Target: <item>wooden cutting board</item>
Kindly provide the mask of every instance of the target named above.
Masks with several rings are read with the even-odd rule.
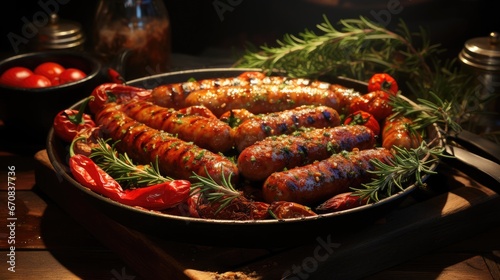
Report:
[[[163,240],[126,227],[103,214],[87,203],[83,193],[57,176],[48,158],[46,151],[42,150],[35,155],[37,161],[36,174],[37,186],[105,245],[121,256],[125,262],[145,279],[348,279],[358,279],[383,270],[403,262],[492,228],[500,222],[500,199],[497,193],[474,180],[462,172],[445,164],[440,165],[438,170],[439,174],[432,176],[428,183],[428,191],[419,191],[405,199],[401,205],[382,219],[360,230],[353,230],[346,228],[339,228],[337,233],[325,236],[320,236],[314,241],[305,245],[296,246],[292,244],[287,248],[222,248],[175,242],[175,240]]]

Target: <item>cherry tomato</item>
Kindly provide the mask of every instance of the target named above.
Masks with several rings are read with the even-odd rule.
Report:
[[[381,122],[387,117],[392,114],[392,107],[389,103],[389,94],[383,91],[374,91],[355,98],[353,100],[350,105],[349,109],[349,113],[354,113],[358,111],[364,111],[369,113],[374,116],[377,121]]]
[[[375,135],[379,135],[380,131],[380,125],[378,121],[369,113],[364,111],[357,111],[347,116],[347,117],[344,121],[344,125],[363,125],[371,129]]]
[[[16,87],[20,87],[21,85],[22,80],[34,74],[30,69],[23,67],[12,67],[8,69],[0,76],[0,82],[4,85]]]
[[[58,77],[65,69],[63,66],[57,63],[53,62],[46,62],[40,64],[35,68],[33,72],[36,74],[45,76],[51,80]]]
[[[35,74],[33,74],[22,80],[20,86],[26,88],[40,88],[49,87],[52,85],[50,80],[46,77],[41,75]]]
[[[82,71],[78,69],[74,68],[67,68],[59,75],[60,83],[60,84],[64,84],[77,81],[82,79],[86,77],[87,75]]]
[[[59,77],[55,77],[51,79],[50,79],[52,86],[56,86],[62,84],[60,83],[60,79]]]
[[[368,84],[368,92],[378,91],[381,90],[389,93],[395,95],[398,93],[398,86],[397,82],[393,77],[388,74],[384,73],[378,73],[376,74],[375,74],[369,79]]]

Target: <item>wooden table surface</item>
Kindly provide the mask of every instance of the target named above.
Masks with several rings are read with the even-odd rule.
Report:
[[[137,271],[137,266],[114,250],[103,244],[102,240],[91,234],[77,221],[40,189],[35,180],[35,170],[38,163],[34,156],[39,150],[44,148],[44,144],[25,143],[8,139],[9,135],[2,132],[0,144],[0,192],[0,219],[4,224],[0,233],[1,264],[0,279],[146,279],[144,272]],[[500,224],[491,224],[469,236],[461,236],[462,232],[457,231],[454,239],[458,241],[416,257],[371,275],[365,279],[485,279],[500,279]],[[15,167],[15,192],[9,193],[9,167]],[[238,279],[236,275],[224,277],[220,274],[214,275],[212,279]],[[462,223],[471,223],[471,220],[464,219]],[[498,212],[483,215],[499,215]],[[166,274],[164,279],[173,279]],[[432,240],[438,244],[441,240]],[[14,204],[15,208],[9,209]]]

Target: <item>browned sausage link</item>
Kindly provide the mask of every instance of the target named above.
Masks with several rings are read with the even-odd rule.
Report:
[[[154,129],[127,116],[124,112],[120,110],[120,106],[112,102],[96,115],[96,121],[102,128],[105,137],[108,137],[115,141],[119,141],[116,147],[120,152],[125,152],[133,159],[144,164],[155,162],[158,158],[158,164],[161,172],[176,179],[182,179],[191,180],[191,176],[195,173],[202,176],[210,176],[216,181],[222,183],[222,176],[228,177],[232,173],[232,178],[236,183],[238,176],[237,166],[228,159],[220,155],[199,147],[193,144],[179,139],[168,133]]]
[[[339,85],[334,86],[322,87],[281,84],[277,85],[273,84],[260,84],[256,85],[234,86],[212,88],[194,91],[186,97],[185,104],[189,106],[198,104],[208,107],[215,115],[219,116],[229,110],[236,109],[246,109],[255,114],[267,113],[281,111],[291,109],[303,105],[324,105],[337,110],[342,110],[349,104],[345,99],[349,92],[354,95],[354,91],[350,91]]]
[[[245,109],[233,109],[235,110],[230,110],[226,112],[219,117],[219,119],[234,128],[238,126],[243,122],[246,120],[255,116],[254,114]]]
[[[126,104],[121,108],[128,116],[153,128],[173,134],[184,141],[191,142],[203,148],[205,148],[213,152],[225,152],[233,148],[232,128],[227,124],[216,118],[209,118],[198,115],[187,115],[175,110],[156,105],[146,101],[139,101]]]
[[[152,101],[157,104],[164,107],[179,109],[190,106],[185,103],[185,98],[194,91],[208,89],[212,89],[220,87],[246,85],[254,81],[262,79],[262,75],[253,75],[251,71],[248,75],[244,75],[245,73],[237,77],[208,79],[204,79],[197,81],[191,81],[179,83],[166,84],[157,87],[152,90]]]
[[[217,118],[209,109],[203,106],[189,106],[191,107],[187,107],[177,110],[181,113],[187,115],[197,115],[209,118]]]
[[[388,149],[381,148],[363,150],[348,152],[343,152],[336,154],[325,160],[315,162],[311,164],[296,168],[286,171],[274,173],[267,178],[263,185],[263,196],[265,201],[269,203],[273,201],[289,201],[311,206],[318,204],[338,194],[351,191],[351,188],[360,187],[362,183],[366,183],[371,180],[372,174],[367,170],[373,170],[374,166],[371,162],[372,159],[378,159],[388,164],[392,154]]]
[[[301,128],[307,127],[316,128],[332,127],[340,125],[340,117],[336,110],[326,106],[308,106],[304,105],[294,109],[278,112],[258,115],[245,121],[238,126],[234,133],[234,139],[236,148],[241,152],[245,148],[266,137],[284,134],[290,134]]]
[[[349,151],[355,148],[360,149],[369,149],[374,147],[375,143],[375,137],[372,131],[365,126],[357,125],[352,126],[339,126],[331,128],[314,129],[296,132],[291,135],[284,135],[273,137],[269,137],[248,147],[241,152],[238,158],[237,164],[241,175],[250,180],[263,180],[273,173],[312,163],[317,160],[323,160],[340,151]]]

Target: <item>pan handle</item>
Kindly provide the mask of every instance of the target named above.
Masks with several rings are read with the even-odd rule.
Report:
[[[500,165],[490,160],[468,151],[459,147],[449,145],[445,145],[446,152],[464,164],[477,170],[497,181],[500,185]]]
[[[464,147],[468,150],[498,163],[500,163],[500,146],[492,141],[466,130],[462,130],[461,132],[454,135],[450,135],[450,137],[448,137]]]

